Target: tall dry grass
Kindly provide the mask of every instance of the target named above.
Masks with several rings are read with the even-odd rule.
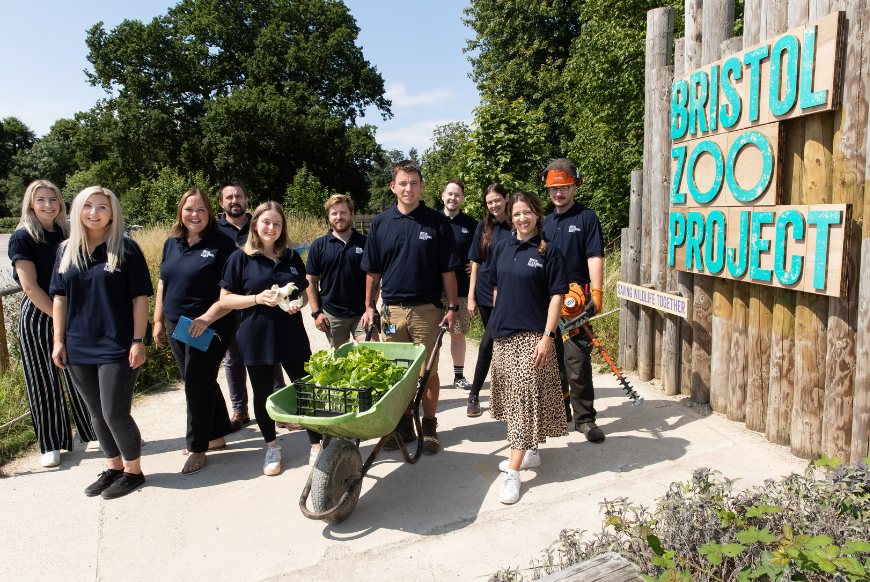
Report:
[[[329,227],[326,221],[318,218],[308,216],[288,215],[287,218],[288,222],[287,226],[288,240],[293,243],[306,242],[311,243],[317,238],[326,234]]]

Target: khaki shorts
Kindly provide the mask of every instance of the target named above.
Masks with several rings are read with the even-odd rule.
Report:
[[[458,310],[456,323],[450,332],[455,334],[466,335],[470,330],[470,326],[471,318],[468,309],[468,297],[459,297],[458,302],[459,312]],[[443,314],[446,314],[449,303],[446,296],[442,296]]]
[[[397,305],[385,306],[390,323],[396,326],[396,333],[384,334],[387,342],[403,342],[426,346],[426,360],[421,368],[420,375],[424,373],[429,356],[439,333],[439,325],[444,316],[443,310],[432,304],[426,304],[407,308],[403,308]],[[438,369],[438,356],[436,355],[432,369],[436,374]],[[382,321],[382,325],[386,322]]]
[[[344,318],[336,316],[324,311],[324,315],[328,318],[329,328],[326,334],[330,347],[336,347],[345,343],[351,340],[353,336],[365,335],[365,331],[360,325],[360,317],[350,318]]]

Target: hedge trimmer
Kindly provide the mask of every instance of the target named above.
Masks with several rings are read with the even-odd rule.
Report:
[[[562,338],[563,342],[583,332],[588,338],[604,359],[618,379],[623,389],[633,401],[633,407],[641,404],[644,400],[630,385],[620,369],[613,361],[602,344],[595,337],[589,324],[596,311],[585,309],[585,295],[579,285],[572,282],[569,286],[569,291],[564,297],[561,322],[564,333]]]

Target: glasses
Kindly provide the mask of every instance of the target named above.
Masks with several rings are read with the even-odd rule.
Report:
[[[574,185],[566,185],[568,186],[552,187],[548,188],[550,194],[555,194],[562,193],[567,194]]]

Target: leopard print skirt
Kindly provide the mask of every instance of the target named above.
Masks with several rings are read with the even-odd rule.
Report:
[[[494,339],[490,404],[490,413],[493,419],[508,422],[507,440],[513,450],[533,450],[548,437],[568,436],[565,408],[563,404],[561,382],[556,357],[555,346],[551,347],[551,354],[542,369],[534,367],[534,350],[541,337],[540,332],[522,332],[511,336]]]

